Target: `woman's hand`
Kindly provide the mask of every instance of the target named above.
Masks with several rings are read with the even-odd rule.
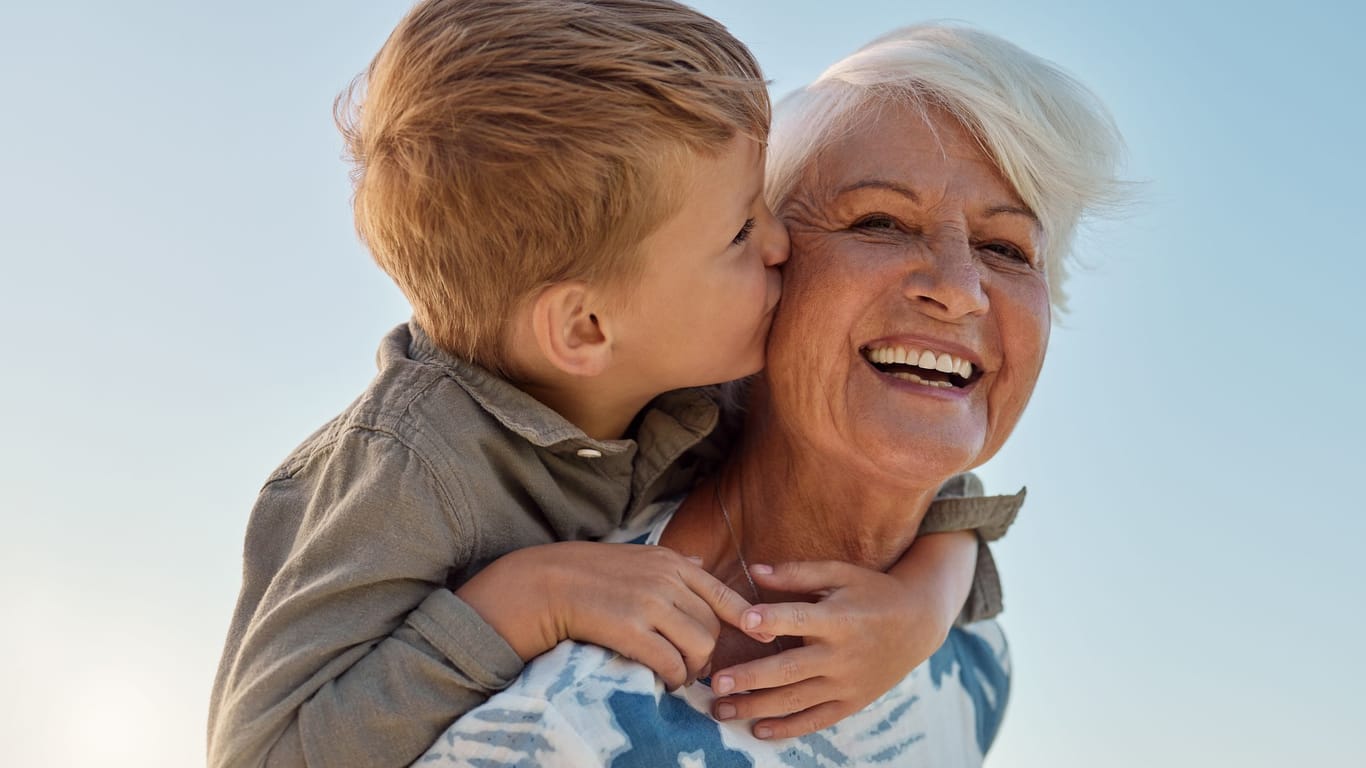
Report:
[[[651,668],[672,690],[705,674],[723,621],[736,625],[751,604],[699,566],[698,561],[658,546],[588,542],[562,542],[517,550],[500,558],[459,588],[456,594],[479,613],[527,661],[567,639],[600,645]]]
[[[750,570],[761,588],[818,596],[818,601],[758,605],[744,612],[739,626],[761,641],[776,636],[801,637],[802,646],[713,673],[712,688],[720,697],[713,703],[713,715],[720,720],[759,718],[751,730],[757,738],[788,738],[823,729],[864,708],[894,686],[942,645],[970,590],[975,563],[977,540],[971,532],[922,536],[890,575],[842,562],[793,562],[773,568],[756,564]]]

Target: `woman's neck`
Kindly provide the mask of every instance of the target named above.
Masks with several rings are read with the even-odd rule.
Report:
[[[660,543],[686,555],[701,557],[703,567],[742,596],[755,603],[809,600],[810,596],[789,594],[758,587],[752,576],[753,565],[808,560],[838,560],[884,571],[907,550],[938,487],[915,489],[883,482],[826,461],[811,461],[821,454],[785,443],[750,427],[721,472],[692,491],[664,530]],[[724,627],[712,659],[715,670],[781,651],[791,637],[763,644],[730,627]]]
[[[880,570],[890,567],[912,543],[924,515],[937,492],[938,484],[918,487],[899,478],[889,478],[860,457],[834,457],[795,442],[773,429],[762,434],[748,433],[720,476],[720,489],[743,556],[750,564],[808,560],[837,560]]]

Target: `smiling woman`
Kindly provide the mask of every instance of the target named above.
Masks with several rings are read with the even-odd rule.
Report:
[[[1061,301],[1062,260],[1079,215],[1108,198],[1119,142],[1109,118],[1084,89],[1046,62],[992,36],[956,27],[929,25],[894,32],[845,60],[778,108],[770,152],[769,198],[792,238],[782,297],[769,339],[766,370],[750,387],[743,435],[721,471],[684,498],[656,504],[618,533],[615,540],[655,544],[698,557],[709,573],[741,590],[751,586],[758,602],[795,601],[762,607],[766,622],[797,635],[814,599],[830,605],[870,583],[853,578],[854,565],[884,572],[906,551],[941,485],[992,457],[1010,435],[1033,391],[1047,348],[1053,302]],[[834,724],[825,702],[840,697],[823,678],[805,673],[829,648],[809,641],[780,661],[774,646],[724,627],[711,662],[717,678],[669,692],[648,669],[600,648],[566,643],[530,664],[517,683],[453,725],[420,764],[676,765],[684,756],[706,766],[915,764],[978,766],[995,738],[1009,693],[1010,661],[1002,630],[992,619],[953,628],[937,652],[865,709]],[[793,740],[765,740],[772,732],[744,721],[807,708],[801,717],[827,727]],[[780,665],[790,689],[749,691],[732,665],[753,661],[755,670]],[[1023,497],[969,498],[963,507],[983,519],[1010,520]],[[781,592],[756,563],[790,563],[803,562]]]
[[[894,104],[829,145],[815,158],[779,211],[801,256],[787,267],[786,307],[796,307],[773,332],[768,384],[777,411],[811,426],[825,421],[828,433],[866,447],[868,454],[914,472],[945,476],[985,461],[997,451],[1022,412],[1041,367],[1049,330],[1048,286],[1038,254],[1041,232],[1037,221],[968,131],[944,109]],[[789,355],[838,363],[844,367],[819,378],[801,374],[801,366],[783,364]],[[942,435],[931,453],[914,435],[928,430]]]

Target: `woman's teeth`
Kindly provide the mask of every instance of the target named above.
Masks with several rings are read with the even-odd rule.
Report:
[[[885,365],[890,364],[908,365],[931,371],[954,374],[964,379],[970,379],[974,373],[973,365],[968,361],[946,353],[901,346],[869,348],[865,353],[865,357],[872,363]],[[897,371],[893,374],[900,378],[908,377],[921,383],[952,386],[947,382],[931,382],[908,372]]]
[[[911,373],[898,371],[890,374],[892,377],[936,388],[954,388],[953,384],[947,381],[933,381],[925,379]]]

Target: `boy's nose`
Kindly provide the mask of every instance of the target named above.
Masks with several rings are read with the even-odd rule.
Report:
[[[765,236],[762,249],[762,258],[765,266],[772,267],[780,265],[788,260],[790,253],[790,239],[786,228],[782,222],[770,212],[766,211],[765,220]]]

